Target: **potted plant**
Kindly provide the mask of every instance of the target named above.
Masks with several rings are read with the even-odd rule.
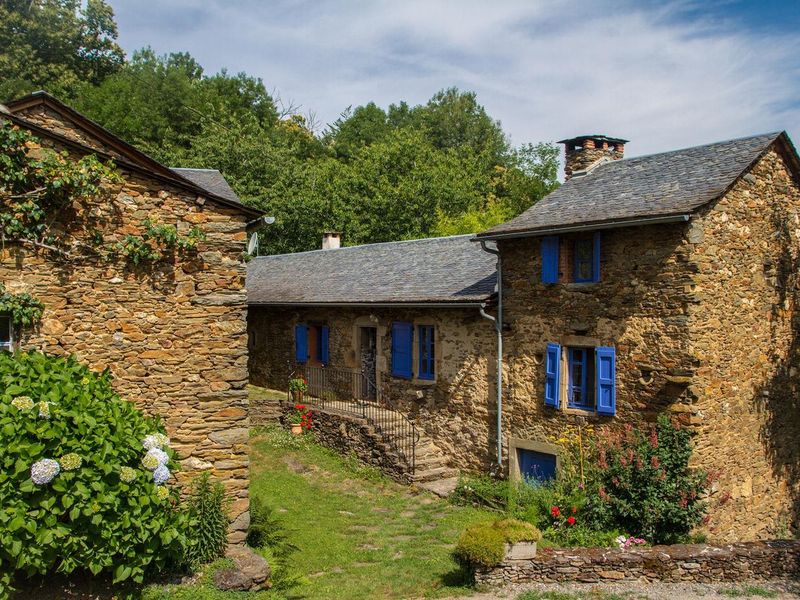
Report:
[[[289,414],[288,418],[291,428],[291,432],[296,435],[300,434],[311,429],[313,424],[312,419],[312,412],[306,408],[306,406],[302,404],[296,404],[293,411]]]
[[[291,393],[293,400],[297,403],[302,401],[304,394],[308,391],[308,386],[307,381],[303,378],[294,378],[289,381],[289,389]]]

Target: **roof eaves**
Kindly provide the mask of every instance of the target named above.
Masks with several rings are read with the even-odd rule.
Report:
[[[687,222],[690,218],[693,211],[689,213],[684,212],[652,217],[634,217],[629,219],[605,220],[569,225],[536,228],[530,229],[524,228],[502,231],[494,234],[489,231],[479,234],[473,240],[480,241],[498,240],[523,237],[534,237],[564,233],[609,229],[680,222]]]

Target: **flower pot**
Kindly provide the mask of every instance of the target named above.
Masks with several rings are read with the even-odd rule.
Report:
[[[295,423],[291,424],[291,433],[295,435],[299,435],[302,434],[302,428],[301,424],[293,424]]]
[[[293,390],[291,393],[293,400],[295,403],[299,403],[303,401],[304,396],[304,392],[299,390]]]
[[[514,544],[506,544],[505,560],[529,560],[535,558],[537,547],[537,542],[518,542]]]

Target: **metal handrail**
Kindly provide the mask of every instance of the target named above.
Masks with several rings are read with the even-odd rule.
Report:
[[[420,438],[420,434],[414,422],[392,406],[385,402],[379,388],[363,371],[358,370],[288,363],[289,380],[302,377],[307,381],[308,389],[303,399],[304,404],[324,410],[353,415],[366,420],[381,436],[407,465],[411,474],[415,474],[416,464],[416,445]],[[287,387],[287,402],[292,399]]]

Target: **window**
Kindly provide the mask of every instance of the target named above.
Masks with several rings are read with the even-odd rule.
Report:
[[[600,233],[596,232],[593,237],[575,239],[573,246],[573,275],[572,280],[577,283],[597,282],[600,281]]]
[[[419,379],[431,380],[435,379],[435,335],[434,326],[424,325],[418,326],[418,334],[419,342],[418,346],[419,360],[419,366],[418,375]]]
[[[601,347],[591,348],[573,347],[562,349],[559,344],[548,343],[545,361],[544,405],[560,410],[563,408],[561,398],[563,383],[566,383],[566,408],[595,411],[603,415],[614,415],[616,410],[615,367],[615,349],[611,347]],[[565,363],[567,376],[566,382],[562,382],[561,373],[562,359]]]
[[[410,323],[397,321],[392,324],[392,376],[408,379],[412,379],[413,349],[413,325]]]
[[[556,475],[557,460],[557,456],[553,454],[521,448],[516,448],[520,477],[527,482],[536,484],[554,480]]]
[[[0,314],[0,350],[4,350],[11,351],[13,348],[12,323],[10,315],[6,314]]]
[[[561,282],[587,283],[600,281],[601,234],[597,231],[592,237],[569,238],[563,239],[556,236],[541,237],[540,248],[542,265],[541,276],[541,282],[551,284]]]
[[[305,364],[309,362],[317,366],[322,365],[327,365],[329,361],[329,327],[324,325],[315,325],[297,324],[295,327],[295,338],[296,362],[300,364]]]

